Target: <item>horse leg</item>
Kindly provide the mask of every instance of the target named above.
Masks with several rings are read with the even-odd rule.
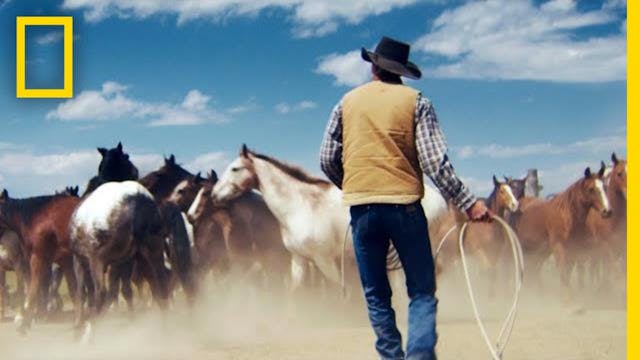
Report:
[[[18,328],[17,329],[19,333],[24,334],[30,326],[37,306],[39,293],[42,286],[43,280],[47,277],[46,272],[51,270],[51,263],[34,251],[30,258],[30,263],[31,279],[26,300],[24,304],[24,317],[17,321]]]
[[[76,335],[76,339],[79,335],[79,331],[84,323],[85,312],[84,311],[84,295],[87,290],[86,268],[78,257],[74,255],[72,260],[75,277],[77,282],[77,286],[76,291],[73,295],[74,297],[74,309],[75,315],[74,326]]]
[[[152,295],[154,299],[159,305],[162,310],[166,310],[168,307],[168,288],[167,279],[165,275],[164,260],[164,253],[162,247],[158,249],[151,249],[147,247],[142,247],[141,252],[143,260],[140,265],[146,269],[145,273],[148,274],[148,280],[150,284]]]
[[[570,286],[570,279],[572,267],[573,264],[571,263],[565,246],[561,242],[556,242],[553,246],[553,253],[557,268],[559,272],[561,285],[563,289],[565,295],[565,300],[571,301],[573,297]]]
[[[5,298],[7,295],[6,282],[6,278],[5,271],[0,269],[0,322],[4,319],[5,311]]]
[[[107,292],[105,306],[107,308],[113,307],[117,308],[120,289],[121,271],[122,263],[117,265],[111,265],[107,271],[107,282],[106,286],[107,288]]]
[[[133,300],[132,279],[131,281],[134,261],[133,258],[124,263],[122,267],[120,277],[122,294],[127,304],[128,310],[130,315],[134,314]]]

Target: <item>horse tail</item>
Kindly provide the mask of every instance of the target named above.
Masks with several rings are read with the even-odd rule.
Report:
[[[187,296],[188,301],[192,302],[195,295],[196,288],[194,278],[192,272],[193,268],[193,264],[191,256],[191,243],[184,218],[180,209],[176,206],[172,204],[168,204],[164,206],[165,220],[169,227],[169,257],[172,270],[177,276]]]

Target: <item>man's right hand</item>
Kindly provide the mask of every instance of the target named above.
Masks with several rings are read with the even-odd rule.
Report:
[[[492,215],[490,211],[482,200],[477,200],[467,211],[467,215],[471,221],[478,222],[492,222]]]

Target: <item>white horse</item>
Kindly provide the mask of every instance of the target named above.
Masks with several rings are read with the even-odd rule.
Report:
[[[344,250],[348,259],[354,260],[349,223],[350,215],[347,207],[342,204],[342,192],[328,181],[310,176],[300,168],[285,164],[271,157],[250,151],[244,144],[238,157],[230,164],[212,190],[211,196],[214,202],[221,203],[231,200],[251,190],[258,190],[280,224],[284,245],[292,255],[291,264],[292,291],[299,287],[307,274],[307,261],[313,262],[326,278],[337,284],[341,281],[340,265]],[[440,195],[432,187],[426,187],[427,197],[423,204],[427,206],[426,213],[438,217],[446,208],[446,204]]]

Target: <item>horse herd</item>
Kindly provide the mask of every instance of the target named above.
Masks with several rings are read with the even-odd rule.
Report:
[[[69,187],[52,195],[15,199],[5,189],[0,196],[0,320],[3,316],[9,293],[5,285],[5,271],[14,271],[16,275],[16,323],[19,332],[26,333],[35,318],[43,317],[61,304],[58,286],[63,276],[74,305],[76,336],[92,337],[92,321],[122,295],[130,310],[134,310],[133,285],[139,290],[148,285],[153,298],[162,309],[166,310],[173,295],[180,289],[190,305],[198,299],[203,278],[211,274],[215,278],[235,275],[290,298],[318,275],[327,284],[349,283],[354,290],[357,279],[349,233],[349,212],[342,204],[340,190],[325,180],[314,177],[299,168],[242,147],[238,156],[219,178],[213,170],[206,177],[188,172],[170,155],[159,169],[141,177],[119,142],[114,149],[97,148],[102,157],[97,175],[88,182],[85,192],[80,196],[77,187]],[[610,167],[602,163],[598,172],[586,169],[579,179],[564,191],[546,199],[540,199],[536,171],[522,179],[504,178],[503,182],[494,177],[494,190],[486,200],[492,211],[507,220],[517,232],[525,252],[526,276],[538,283],[541,265],[553,254],[561,282],[569,292],[572,270],[577,269],[580,286],[584,283],[585,269],[589,269],[592,281],[600,285],[608,284],[613,268],[623,269],[626,259],[626,161],[613,154]],[[497,224],[474,223],[469,230],[468,248],[494,283],[507,245]],[[427,186],[423,203],[430,225],[431,240],[434,247],[450,228],[458,229],[466,219],[462,213],[449,204],[432,188]],[[438,258],[437,269],[440,273],[453,265],[459,255],[455,246],[444,246]]]

